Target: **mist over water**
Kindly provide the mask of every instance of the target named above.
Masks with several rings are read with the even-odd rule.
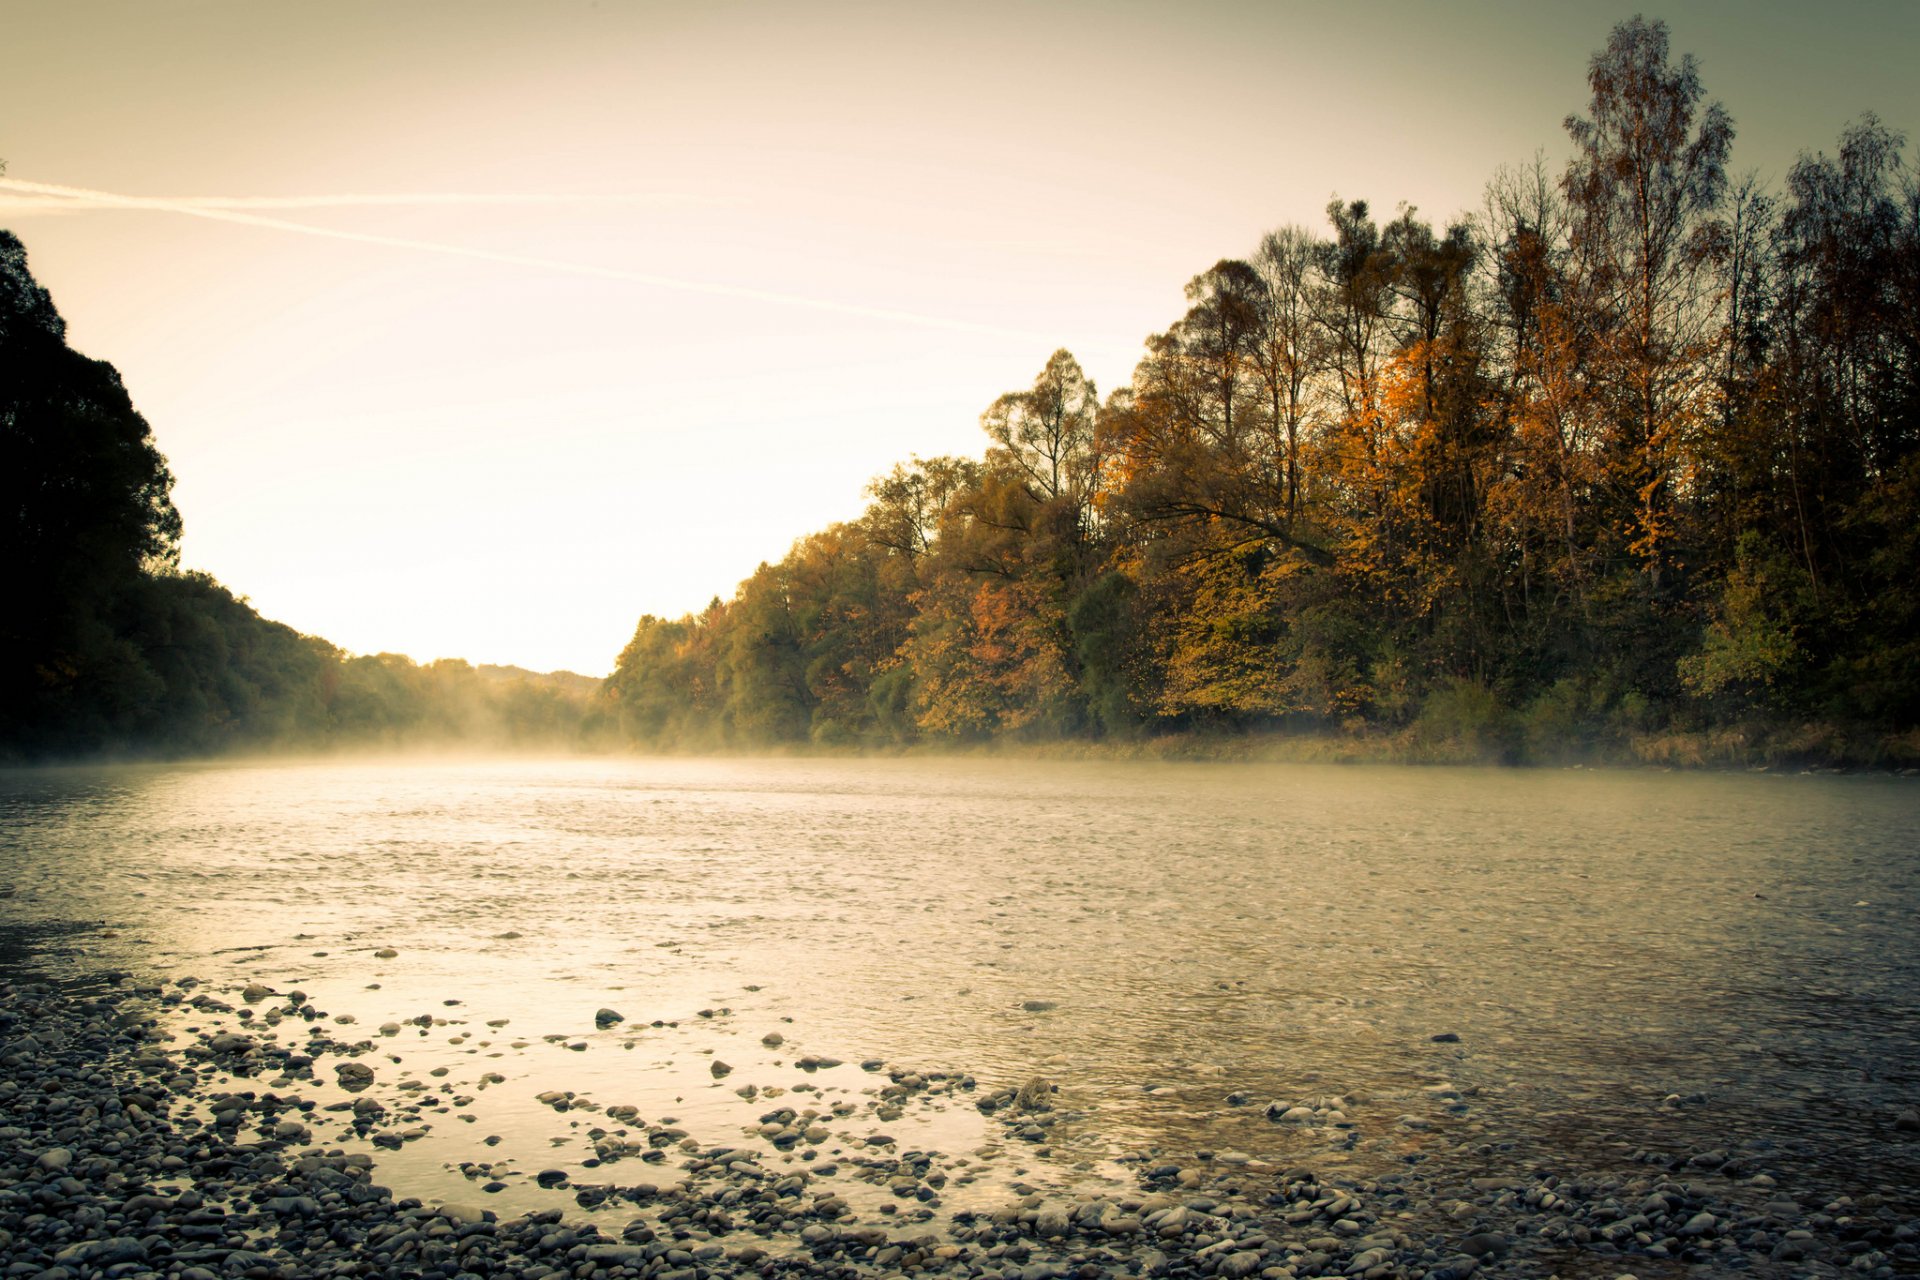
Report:
[[[1039,1154],[967,1106],[917,1108],[884,1126],[850,1115],[819,1155],[874,1127],[906,1146],[978,1152],[984,1176],[945,1197],[960,1208],[1022,1179],[1048,1186],[1117,1179],[1114,1157],[1210,1150],[1373,1175],[1411,1160],[1610,1162],[1639,1148],[1771,1139],[1779,1161],[1822,1186],[1910,1195],[1920,1179],[1912,1142],[1889,1143],[1886,1117],[1920,1093],[1920,875],[1914,857],[1920,790],[1911,779],[981,760],[596,760],[112,767],[0,773],[0,923],[40,942],[38,963],[75,976],[113,967],[169,981],[189,974],[233,1004],[247,982],[305,991],[336,1039],[375,1038],[381,1079],[473,1094],[399,1151],[378,1151],[379,1176],[401,1194],[475,1196],[456,1163],[510,1160],[521,1174],[592,1158],[585,1124],[533,1101],[554,1089],[671,1118],[703,1142],[742,1141],[768,1105],[734,1090],[811,1084],[817,1107],[887,1082],[860,1061],[974,1074],[984,1087],[1047,1076],[1072,1114]],[[1340,1096],[1351,1129],[1273,1124],[1264,1104]],[[520,1179],[499,1196],[499,1209],[567,1202]],[[821,1071],[795,1069],[807,1054],[845,1060]],[[602,1006],[626,1021],[596,1029]]]

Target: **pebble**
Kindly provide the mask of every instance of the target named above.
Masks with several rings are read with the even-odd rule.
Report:
[[[1449,1148],[1432,1136],[1421,1160],[1375,1183],[1335,1163],[1274,1171],[1268,1146],[1131,1161],[1139,1185],[1060,1194],[1048,1180],[1065,1168],[1024,1145],[1006,1166],[909,1148],[915,1128],[857,1138],[858,1109],[805,1082],[758,1126],[769,1140],[701,1136],[557,1089],[539,1097],[558,1112],[599,1113],[634,1132],[593,1128],[596,1173],[545,1167],[530,1179],[561,1201],[623,1210],[583,1220],[556,1207],[505,1220],[473,1203],[396,1199],[365,1155],[304,1144],[329,1111],[385,1151],[424,1136],[440,1095],[416,1089],[319,1107],[296,1092],[300,1080],[331,1073],[349,1090],[375,1084],[374,1068],[344,1055],[367,1050],[316,1035],[295,1055],[274,1040],[209,1029],[181,1048],[153,1039],[118,1006],[35,983],[0,984],[0,1256],[5,1277],[321,1280],[322,1276],[561,1277],[792,1277],[1089,1280],[1109,1275],[1465,1280],[1473,1275],[1611,1274],[1637,1257],[1654,1270],[1717,1274],[1846,1267],[1868,1277],[1920,1267],[1920,1224],[1890,1219],[1884,1206],[1807,1192],[1731,1138],[1709,1149],[1648,1158],[1624,1175],[1573,1175],[1494,1146]],[[1056,1142],[1055,1124],[1085,1121],[1070,1077],[978,1091],[989,1135]],[[1274,1103],[1267,1114],[1300,1127],[1253,1129],[1280,1146],[1323,1149],[1337,1114],[1385,1134],[1398,1107],[1348,1095]],[[976,1089],[967,1075],[896,1070],[870,1088],[872,1115],[946,1106]],[[1020,1198],[999,1211],[938,1213],[940,1200],[979,1172],[1004,1177]],[[681,1166],[675,1182],[583,1181],[664,1153]],[[461,1165],[484,1196],[528,1181],[503,1163]],[[1425,1104],[1438,1114],[1475,1090],[1432,1085]],[[795,1144],[834,1141],[847,1146],[806,1165]],[[886,1201],[876,1206],[830,1189],[848,1182]],[[802,1113],[800,1090],[821,1095]]]

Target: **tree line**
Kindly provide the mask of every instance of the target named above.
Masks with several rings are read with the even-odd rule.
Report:
[[[72,351],[57,307],[32,275],[19,238],[0,230],[0,592],[0,762],[109,755],[176,756],[251,750],[312,750],[344,745],[382,747],[461,743],[553,747],[587,741],[599,722],[598,682],[446,660],[421,666],[400,655],[350,656],[325,641],[264,618],[211,577],[179,569],[180,517],[171,500],[173,477],[113,366]]]
[[[1321,228],[1283,227],[1191,280],[1186,313],[1148,341],[1130,382],[1102,398],[1068,351],[983,413],[984,455],[910,459],[873,481],[861,516],[809,535],[696,616],[642,619],[606,688],[623,737],[647,748],[1204,736],[1279,729],[1387,744],[1408,755],[1549,760],[1588,753],[1678,760],[1777,756],[1920,759],[1920,194],[1901,134],[1869,114],[1845,129],[1834,152],[1802,156],[1776,191],[1730,170],[1734,123],[1705,93],[1695,59],[1671,55],[1666,25],[1637,18],[1616,26],[1588,68],[1589,106],[1565,120],[1572,158],[1556,173],[1541,159],[1496,173],[1478,210],[1438,228],[1406,206],[1385,219],[1365,200],[1333,199]]]

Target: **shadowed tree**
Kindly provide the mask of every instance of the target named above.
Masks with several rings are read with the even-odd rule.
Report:
[[[1252,264],[1229,258],[1188,283],[1189,310],[1167,332],[1151,337],[1128,394],[1110,401],[1108,409],[1125,479],[1123,506],[1137,526],[1193,536],[1192,549],[1201,555],[1267,546],[1325,564],[1326,554],[1296,529],[1289,509],[1287,425],[1276,427],[1271,417],[1276,379],[1286,379],[1273,352],[1268,282]],[[1278,388],[1284,414],[1286,388]],[[1292,406],[1304,420],[1304,403]]]
[[[0,614],[0,741],[82,749],[119,738],[160,703],[165,687],[126,638],[118,615],[149,569],[171,566],[177,558],[180,519],[171,501],[172,476],[113,366],[83,356],[66,345],[64,321],[28,270],[24,246],[10,233],[0,231],[0,568],[7,606]]]
[[[1727,188],[1726,164],[1734,134],[1732,121],[1718,102],[1705,103],[1697,63],[1690,54],[1671,62],[1666,24],[1637,17],[1617,25],[1589,65],[1590,113],[1564,122],[1577,150],[1562,182],[1572,210],[1572,250],[1597,343],[1596,367],[1611,424],[1607,478],[1625,528],[1626,548],[1657,592],[1678,532],[1676,507],[1684,486],[1690,435],[1712,416],[1714,329],[1719,319],[1716,264],[1724,252],[1726,229],[1717,216]]]

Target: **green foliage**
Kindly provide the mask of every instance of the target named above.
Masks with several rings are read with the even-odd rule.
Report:
[[[1482,682],[1454,677],[1427,694],[1413,728],[1415,741],[1425,753],[1437,759],[1511,763],[1516,758],[1523,729],[1504,701]]]
[[[1704,633],[1702,649],[1680,660],[1679,669],[1683,684],[1695,694],[1730,696],[1755,707],[1767,708],[1795,687],[1804,656],[1795,619],[1807,606],[1805,576],[1783,554],[1769,547],[1758,531],[1746,531],[1738,543],[1736,559]]]
[[[1145,721],[1148,709],[1137,701],[1143,683],[1140,671],[1146,660],[1138,608],[1139,590],[1125,573],[1111,571],[1098,578],[1075,599],[1067,615],[1080,675],[1080,684],[1095,731],[1106,737],[1129,737],[1137,735]]]

